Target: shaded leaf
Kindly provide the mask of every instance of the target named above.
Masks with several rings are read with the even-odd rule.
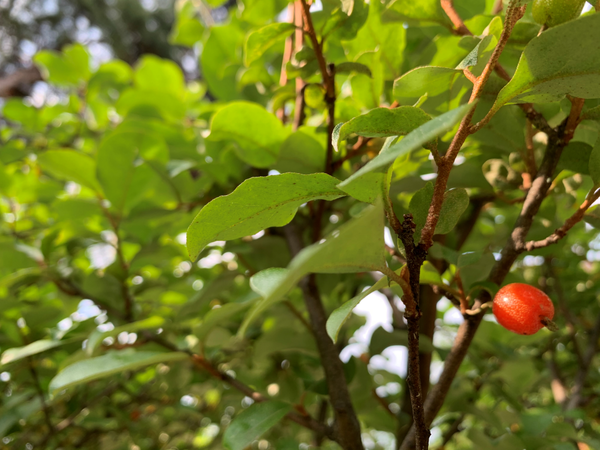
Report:
[[[51,150],[40,154],[38,160],[43,169],[47,171],[54,176],[62,180],[75,182],[79,184],[90,188],[96,191],[100,191],[100,186],[96,177],[96,164],[93,158],[85,154],[72,150]]]
[[[243,336],[249,324],[257,318],[262,312],[273,304],[281,300],[286,293],[304,276],[309,273],[351,273],[369,270],[378,270],[385,267],[383,232],[383,209],[380,201],[377,205],[368,207],[359,217],[350,221],[335,231],[323,242],[317,243],[305,248],[299,252],[289,265],[287,275],[277,284],[269,287],[268,296],[258,302],[248,314],[239,330],[238,335]]]
[[[94,351],[101,342],[104,339],[111,336],[116,336],[122,332],[131,332],[148,329],[153,329],[161,327],[164,323],[164,318],[157,316],[153,316],[145,319],[114,328],[108,331],[104,331],[94,330],[89,336],[85,350],[88,355],[92,355]]]
[[[127,350],[116,352],[112,352],[105,355],[80,361],[68,366],[54,377],[51,381],[49,387],[49,392],[54,392],[94,380],[105,377],[128,370],[135,370],[153,364],[182,360],[188,358],[188,354],[181,352],[170,352],[170,353],[151,351],[142,351],[136,352]]]
[[[436,227],[435,234],[447,234],[452,230],[469,204],[469,198],[465,188],[458,188],[447,191],[444,195],[444,201]],[[433,182],[428,182],[425,186],[414,194],[409,205],[409,209],[413,216],[416,227],[414,237],[416,243],[420,240],[421,232],[425,224],[433,196],[434,190]]]
[[[244,64],[248,66],[261,57],[265,51],[280,40],[290,35],[294,29],[294,24],[286,22],[277,22],[265,26],[250,33],[247,38],[244,45]]]
[[[366,297],[372,293],[387,286],[389,282],[387,277],[384,276],[369,288],[364,290],[359,294],[333,311],[329,317],[326,324],[327,332],[330,338],[336,343],[340,331],[345,322],[349,319],[354,308]]]
[[[223,436],[223,446],[230,450],[243,450],[254,441],[279,422],[286,414],[292,410],[292,406],[286,403],[271,400],[267,402],[254,404],[234,418],[232,422],[226,430]]]

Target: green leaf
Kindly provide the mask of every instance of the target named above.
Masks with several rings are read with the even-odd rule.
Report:
[[[53,392],[126,371],[135,370],[153,364],[182,360],[189,357],[186,353],[180,352],[170,352],[142,351],[136,352],[129,349],[121,351],[112,352],[105,355],[89,359],[79,361],[67,367],[56,375],[50,382],[49,391]]]
[[[90,76],[89,55],[86,49],[80,44],[75,44],[64,47],[62,54],[54,51],[44,50],[37,53],[33,58],[34,62],[40,66],[45,78],[52,83],[65,86],[75,86],[84,81],[88,80]]]
[[[463,286],[465,290],[469,290],[474,283],[482,281],[486,279],[495,263],[495,259],[492,253],[483,251],[475,251],[461,254],[458,259],[457,266],[459,270]],[[484,288],[485,284],[480,287]]]
[[[134,82],[139,89],[147,92],[167,92],[173,96],[181,99],[185,94],[185,81],[183,73],[177,64],[172,61],[160,58],[153,55],[145,55],[139,62],[134,74]]]
[[[360,63],[354,62],[344,62],[335,66],[335,70],[336,74],[339,73],[357,73],[366,75],[372,78],[372,73],[368,66]]]
[[[168,149],[163,141],[150,134],[135,133],[127,131],[111,134],[101,142],[97,157],[97,170],[98,178],[106,197],[111,203],[112,208],[120,213],[131,208],[147,194],[146,187],[152,180],[148,175],[153,175],[146,164],[138,164],[141,158],[166,164],[170,155]]]
[[[231,240],[254,234],[268,227],[283,226],[290,222],[300,205],[309,201],[319,199],[332,200],[345,195],[335,187],[339,180],[325,174],[306,175],[289,173],[274,176],[251,178],[246,180],[231,194],[217,198],[205,206],[194,219],[187,232],[187,246],[190,258],[194,262],[202,250],[208,243],[218,240]]]
[[[426,144],[454,127],[469,111],[474,106],[468,104],[459,107],[441,115],[427,122],[411,132],[398,142],[390,146],[386,151],[381,153],[350,177],[338,185],[341,190],[368,173],[384,167],[387,168],[399,157],[421,148]]]
[[[289,273],[288,268],[268,268],[257,273],[250,278],[250,288],[259,295],[264,298],[268,297]]]
[[[288,36],[292,33],[295,27],[294,24],[286,22],[277,22],[265,26],[250,33],[247,38],[244,45],[244,64],[248,66],[261,57],[265,51],[279,41]]]
[[[372,293],[387,286],[389,283],[388,278],[384,276],[369,288],[364,290],[359,294],[336,309],[332,312],[327,321],[326,326],[327,332],[330,338],[335,342],[337,342],[338,336],[341,329],[344,324],[350,317],[354,308],[366,297]]]
[[[254,296],[251,300],[240,303],[231,302],[212,309],[204,316],[202,322],[199,326],[194,328],[194,335],[202,341],[214,327],[233,317],[247,308],[258,299],[258,296]]]
[[[283,126],[277,117],[265,110],[262,106],[248,102],[232,102],[217,112],[212,118],[210,140],[234,140],[237,145],[236,150],[240,159],[256,167],[267,167],[276,162],[279,152],[279,148],[286,136]]]
[[[383,235],[383,209],[380,201],[374,206],[370,206],[357,218],[350,221],[335,231],[323,242],[317,243],[305,248],[299,252],[289,265],[287,275],[277,284],[269,287],[268,296],[258,302],[248,314],[239,330],[238,335],[243,336],[249,324],[259,316],[262,312],[273,304],[281,300],[286,293],[302,278],[309,273],[351,273],[369,270],[380,270],[386,266],[383,250],[384,246]]]
[[[595,144],[591,152],[589,159],[589,172],[591,176],[593,181],[596,185],[600,184],[600,139],[598,139]]]
[[[591,208],[590,208],[583,218],[584,221],[593,227],[597,229],[600,229],[600,209],[596,206]]]
[[[122,332],[132,332],[140,330],[147,330],[161,327],[164,323],[164,318],[157,316],[153,316],[146,319],[121,326],[108,331],[103,332],[96,329],[89,336],[85,350],[88,355],[92,355],[97,346],[106,338],[112,336],[116,336]]]
[[[355,38],[358,32],[363,26],[367,20],[368,16],[369,8],[365,2],[361,0],[342,0],[339,2],[334,2],[342,5],[331,12],[323,10],[320,14],[328,14],[329,16],[322,30],[322,34],[325,36],[335,32],[335,36],[339,39],[344,40],[349,40]]]
[[[398,345],[408,347],[408,330],[394,330],[391,332],[386,331],[384,328],[380,327],[373,332],[369,345],[369,351],[370,355],[377,355],[382,353],[387,347]],[[434,349],[431,339],[427,335],[419,334],[419,350],[423,353],[431,353]]]
[[[404,20],[408,19],[433,22],[441,24],[445,24],[449,22],[448,18],[441,7],[439,1],[435,0],[421,0],[417,2],[409,0],[394,0],[389,3],[388,8],[394,12],[398,13],[398,17],[393,17],[395,18]]]
[[[537,103],[544,103],[558,101],[568,94],[577,97],[587,99],[600,97],[600,48],[596,45],[600,40],[600,14],[592,14],[549,29],[530,41],[522,54],[516,71],[510,82],[501,90],[491,111],[495,111],[505,104],[530,102]]]
[[[292,406],[289,404],[272,400],[262,403],[254,404],[234,418],[230,425],[226,430],[223,436],[223,446],[229,450],[243,450],[247,447],[254,441],[278,423],[286,414],[292,410]]]
[[[557,166],[557,173],[563,170],[567,170],[586,175],[589,175],[590,164],[592,151],[592,147],[584,142],[570,142],[564,149],[561,155],[561,157]]]
[[[11,348],[4,351],[0,360],[0,365],[5,365],[13,362],[45,351],[73,341],[66,340],[64,341],[56,340],[48,340],[44,339],[33,342],[23,347]]]
[[[339,142],[342,141],[352,134],[368,137],[383,137],[405,135],[427,122],[432,118],[420,109],[410,106],[402,106],[394,109],[384,108],[377,108],[363,115],[361,115],[345,123],[338,124],[335,128],[332,137],[334,149],[338,151]]]
[[[327,139],[325,133],[317,133],[316,128],[303,126],[293,133],[289,135],[281,145],[280,149],[279,160],[271,167],[280,172],[311,173],[320,172],[324,169],[326,152],[324,144]]]
[[[421,267],[420,272],[420,284],[427,284],[431,285],[444,286],[444,284],[438,270],[428,261],[425,261]]]
[[[436,227],[435,234],[447,234],[453,229],[462,214],[469,205],[469,198],[465,188],[458,188],[447,191],[444,195],[444,201]],[[414,237],[416,243],[420,240],[421,232],[425,224],[433,196],[434,190],[434,186],[432,182],[428,182],[425,186],[414,194],[409,205],[409,209],[413,216],[416,227]]]
[[[447,94],[456,80],[464,76],[461,70],[443,67],[429,66],[416,68],[404,74],[394,82],[393,93],[394,98],[401,103],[412,103],[421,97],[426,94],[430,98],[442,94]]]
[[[101,190],[100,186],[96,177],[96,164],[93,158],[85,154],[72,150],[50,150],[38,155],[38,160],[43,169],[59,179],[75,182],[83,186],[89,187],[97,192]]]
[[[394,79],[402,73],[402,68],[404,60],[404,52],[406,45],[406,30],[401,26],[396,23],[390,23],[382,22],[381,13],[383,6],[381,2],[370,2],[368,16],[366,24],[358,31],[356,38],[349,41],[342,41],[342,45],[347,55],[348,59],[356,62],[361,56],[368,52],[376,52],[377,56],[377,63],[381,62],[381,70],[383,77],[387,80]],[[373,65],[369,65],[373,78],[378,70],[374,70]]]

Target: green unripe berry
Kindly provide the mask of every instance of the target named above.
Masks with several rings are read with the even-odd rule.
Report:
[[[532,12],[534,20],[540,24],[552,27],[574,19],[580,15],[586,0],[534,0],[533,5]]]

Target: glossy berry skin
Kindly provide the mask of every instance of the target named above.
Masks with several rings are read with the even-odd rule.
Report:
[[[493,312],[498,322],[507,329],[516,333],[526,335],[532,335],[544,327],[542,320],[544,317],[551,320],[554,316],[554,307],[549,297],[542,291],[532,286],[521,283],[515,283],[504,286],[500,289],[496,295],[493,302]]]

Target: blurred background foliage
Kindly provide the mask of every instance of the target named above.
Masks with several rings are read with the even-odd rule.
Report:
[[[258,296],[249,286],[249,276],[269,267],[286,267],[291,256],[280,228],[230,242],[218,241],[203,251],[197,264],[189,261],[185,247],[185,232],[201,205],[231,191],[245,179],[270,172],[320,172],[326,149],[325,114],[320,94],[307,98],[305,125],[293,133],[289,124],[281,131],[277,162],[266,167],[248,164],[240,140],[209,137],[211,117],[230,101],[250,101],[293,118],[296,76],[310,83],[320,83],[314,52],[307,45],[286,65],[288,82],[280,85],[285,34],[264,47],[249,65],[243,49],[248,33],[288,17],[286,0],[171,0],[4,0],[0,2],[0,75],[7,76],[37,65],[44,79],[17,85],[2,101],[0,144],[0,449],[129,449],[222,448],[222,435],[238,413],[251,407],[253,400],[187,359],[177,361],[177,349],[203,354],[216,368],[277,401],[301,406],[326,422],[331,417],[323,371],[298,289],[252,324],[244,341],[233,338],[247,309]],[[433,447],[451,449],[600,449],[600,361],[594,358],[598,341],[600,247],[594,214],[556,245],[523,256],[505,281],[530,283],[545,290],[554,300],[560,332],[518,337],[498,326],[488,314],[479,331],[432,432]],[[436,1],[357,2],[348,24],[337,1],[325,0],[312,11],[316,28],[326,33],[325,56],[332,64],[359,63],[350,73],[337,72],[336,122],[346,121],[377,106],[394,102],[393,80],[421,65],[456,67],[493,27],[493,0],[457,1],[456,9],[476,36],[457,36]],[[528,130],[521,110],[508,105],[479,133],[469,139],[448,186],[467,188],[471,202],[457,226],[431,249],[431,269],[450,284],[455,278],[459,253],[480,252],[462,271],[466,289],[485,279],[518,214]],[[369,296],[343,328],[339,342],[349,387],[368,449],[390,449],[409,422],[406,389],[406,330],[391,314],[403,308],[394,291]],[[587,162],[600,129],[595,118],[582,122],[563,161],[551,195],[538,215],[529,238],[543,239],[573,213],[593,184]],[[423,285],[423,295],[433,297],[432,330],[423,332],[431,347],[431,379],[434,384],[462,317],[452,303]],[[410,199],[435,173],[425,148],[395,163],[391,190],[397,215],[410,211]],[[286,419],[250,445],[258,450],[338,446]],[[375,282],[371,273],[318,275],[322,299],[328,313]],[[523,48],[540,31],[528,11],[516,28],[500,61],[513,74]],[[445,86],[420,101],[423,111],[435,116],[458,105],[471,86],[462,78],[448,91]],[[349,197],[338,200],[326,216],[326,233],[355,216],[365,205]],[[382,147],[383,139],[372,139],[365,154],[344,162],[336,176],[342,180]],[[78,382],[53,392],[51,382],[59,372],[78,363]],[[554,126],[568,114],[568,102],[542,104],[540,109]],[[574,409],[564,407],[589,353],[581,399]],[[491,103],[504,82],[493,75],[485,102]],[[545,137],[539,133],[532,141],[535,156],[540,162]],[[309,227],[309,205],[300,207],[296,223]],[[440,150],[447,148],[451,134],[440,140]],[[85,363],[102,357],[100,369]],[[395,269],[401,265],[388,255],[388,264]]]

